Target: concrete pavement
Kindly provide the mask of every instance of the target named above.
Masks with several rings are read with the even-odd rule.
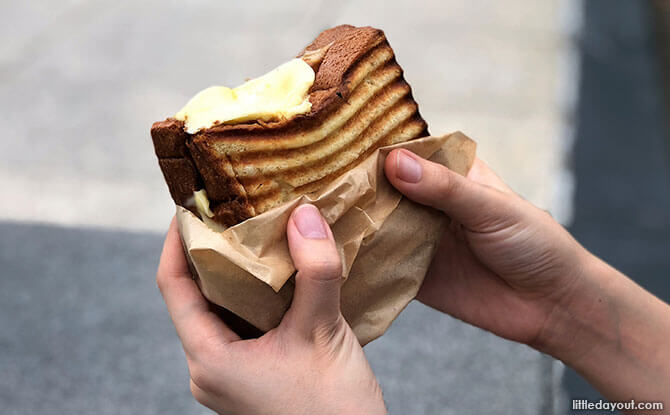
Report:
[[[190,397],[185,361],[178,339],[155,284],[154,276],[162,241],[162,235],[8,223],[0,223],[0,262],[3,272],[0,285],[0,406],[4,415],[21,415],[31,413],[68,414],[190,414],[209,413]],[[391,414],[551,414],[555,403],[566,403],[558,388],[559,378],[551,376],[553,361],[524,346],[503,340],[413,302],[395,322],[387,334],[366,347],[365,351],[382,387]]]

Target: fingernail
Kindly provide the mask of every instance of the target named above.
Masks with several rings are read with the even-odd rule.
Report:
[[[327,238],[327,233],[324,222],[317,208],[309,203],[298,207],[293,216],[294,222],[299,232],[304,238],[311,239],[323,239]]]
[[[399,179],[409,183],[417,183],[421,180],[422,174],[422,169],[420,164],[413,158],[408,155],[402,151],[400,151],[396,159],[396,175]]]

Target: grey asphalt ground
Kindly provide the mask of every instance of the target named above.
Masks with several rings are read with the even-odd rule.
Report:
[[[3,272],[0,285],[0,405],[2,414],[187,414],[208,413],[191,399],[188,387],[188,376],[180,345],[155,284],[154,277],[163,235],[7,223],[0,223],[0,262]],[[523,414],[552,413],[558,382],[551,374],[554,362],[524,346],[505,341],[413,302],[385,336],[367,346],[365,350],[380,381],[392,414]]]
[[[574,149],[574,167],[577,180],[573,223],[570,230],[586,247],[665,301],[670,303],[670,137],[669,120],[662,87],[661,67],[654,39],[650,4],[644,1],[617,2],[614,8],[609,0],[586,1],[585,19],[581,49],[582,83],[579,96],[576,141]],[[572,370],[566,370],[565,385],[570,397],[595,399],[601,396]]]

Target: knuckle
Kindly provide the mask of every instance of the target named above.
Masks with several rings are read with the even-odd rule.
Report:
[[[300,271],[309,276],[315,276],[319,279],[333,279],[340,278],[342,273],[342,265],[339,256],[323,256],[325,257],[310,258],[305,261],[301,270]]]
[[[432,168],[431,181],[434,185],[436,190],[435,194],[440,196],[442,198],[448,198],[456,192],[458,191],[459,182],[453,179],[452,174],[455,174],[443,166],[439,165]]]
[[[164,294],[165,288],[166,283],[164,273],[163,273],[159,271],[156,275],[156,284],[161,294]]]
[[[199,390],[201,396],[203,391],[205,392],[212,391],[215,386],[208,371],[199,363],[193,363],[189,366],[189,370],[191,379],[191,390]],[[194,394],[194,397],[198,398]]]
[[[349,333],[350,329],[341,313],[338,313],[337,318],[333,321],[322,322],[321,324],[317,324],[313,330],[313,338],[316,345],[321,346],[320,349],[324,349],[331,352],[333,354],[344,349],[346,339],[356,338],[353,333]]]
[[[541,209],[546,219],[555,220],[554,216],[553,215],[550,210],[545,209]]]
[[[220,354],[221,352],[217,346],[215,338],[208,336],[191,336],[194,337],[190,339],[188,348],[191,355],[196,359],[201,359]]]
[[[204,405],[206,400],[206,395],[204,391],[200,388],[197,385],[193,379],[191,379],[190,384],[190,390],[193,397],[197,402]]]

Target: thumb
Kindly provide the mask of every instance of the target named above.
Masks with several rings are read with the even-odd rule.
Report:
[[[334,329],[339,321],[340,315],[340,290],[342,274],[342,265],[331,230],[315,206],[308,204],[297,206],[289,219],[287,227],[287,235],[290,253],[297,271],[294,295],[290,309],[287,313],[286,323],[297,330],[308,339],[313,337],[315,331],[325,329]]]
[[[476,232],[492,232],[518,220],[521,199],[509,191],[502,191],[497,188],[470,180],[450,170],[444,166],[424,159],[405,149],[396,149],[389,154],[385,161],[385,172],[388,179],[396,189],[409,198],[419,203],[430,206],[442,211],[471,231]]]

